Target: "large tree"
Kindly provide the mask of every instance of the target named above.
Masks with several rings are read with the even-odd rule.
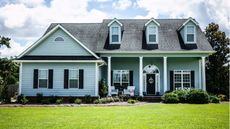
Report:
[[[224,94],[228,96],[229,96],[229,64],[228,60],[229,46],[228,48],[229,43],[229,39],[230,38],[226,37],[225,32],[222,32],[219,28],[218,24],[212,23],[211,23],[206,27],[205,32],[205,34],[212,47],[216,52],[208,57],[207,59],[206,68],[206,73],[207,91],[216,94]]]
[[[0,49],[2,45],[3,46],[7,46],[5,47],[10,48],[10,38],[2,36],[0,36]]]

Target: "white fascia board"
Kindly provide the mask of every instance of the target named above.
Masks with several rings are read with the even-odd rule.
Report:
[[[115,17],[108,25],[109,28],[114,22],[116,22],[121,26],[123,26],[121,22],[119,22]]]
[[[153,22],[158,26],[160,26],[160,23],[158,22],[153,18],[151,18],[146,24],[145,22],[145,27],[148,26],[149,23]]]
[[[118,53],[124,53],[124,54],[128,53],[129,55],[129,53],[133,54],[146,53],[160,53],[164,54],[165,52],[165,54],[172,53],[176,53],[174,54],[181,53],[211,53],[211,54],[216,52],[214,51],[97,51],[97,53],[111,53],[111,54],[115,53],[113,54]]]
[[[191,21],[197,26],[200,24],[192,18],[190,17],[177,29],[180,30],[187,24],[187,23]]]
[[[19,62],[19,63],[23,62],[27,62],[34,63],[32,62],[39,63],[44,63],[48,62],[51,63],[49,62],[62,63],[73,63],[71,62],[78,63],[96,63],[94,62],[98,63],[96,62],[101,63],[106,63],[102,60],[15,60],[12,62]]]
[[[82,43],[71,34],[63,27],[59,24],[57,25],[51,30],[49,32],[43,36],[33,44],[24,51],[17,57],[20,58],[30,51],[31,50],[45,39],[49,36],[55,31],[59,28],[60,28],[68,35],[73,39],[91,54],[98,59],[100,58],[95,54],[95,53],[90,50]]]

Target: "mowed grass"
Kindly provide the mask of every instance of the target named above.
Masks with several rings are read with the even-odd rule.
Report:
[[[167,128],[174,129],[229,129],[229,104],[207,104],[203,105],[183,104],[150,104],[152,105],[132,106],[124,106],[102,107],[20,107],[0,108],[0,128],[3,129],[68,129],[66,128],[75,129],[91,129],[89,128],[98,129],[108,129],[112,128],[125,129],[163,129]]]

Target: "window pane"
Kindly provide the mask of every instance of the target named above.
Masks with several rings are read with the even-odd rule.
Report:
[[[176,90],[181,89],[181,83],[175,83],[174,86],[175,84],[175,88]]]
[[[68,82],[70,83],[70,88],[78,88],[78,80],[74,79],[72,79]]]
[[[113,75],[113,82],[116,83],[120,83],[120,71],[116,70],[114,70]]]
[[[79,75],[77,74],[79,74],[78,71],[79,70],[69,70],[69,78],[72,79],[77,79]]]
[[[39,88],[47,88],[47,79],[39,79]]]
[[[149,35],[149,42],[156,42],[156,35]]]
[[[123,74],[122,77],[122,82],[124,83],[125,82],[129,82],[129,75],[127,74]]]
[[[185,82],[190,83],[191,79],[190,81],[190,74],[183,74],[183,82]]]
[[[118,27],[112,27],[112,34],[118,34],[118,29],[119,31]]]
[[[45,79],[48,78],[48,74],[47,70],[39,70],[39,78]]]
[[[181,74],[174,74],[174,82],[176,83],[177,82],[181,83],[182,79],[181,81]]]
[[[156,27],[149,27],[149,34],[155,34],[156,32]]]
[[[183,88],[185,89],[189,89],[190,87],[190,83],[183,83]]]
[[[192,34],[194,34],[194,26],[187,26],[187,33]]]
[[[187,41],[190,42],[194,42],[194,34],[187,34]]]
[[[118,42],[118,37],[120,36],[116,35],[112,35],[112,42]]]

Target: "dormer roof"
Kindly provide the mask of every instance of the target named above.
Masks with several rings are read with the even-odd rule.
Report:
[[[121,26],[123,26],[122,23],[118,21],[119,20],[115,18],[108,24],[108,28],[110,26],[115,22],[119,24]]]
[[[153,22],[158,26],[160,26],[160,23],[158,22],[153,18],[152,18],[146,23],[145,24],[145,28],[147,26],[152,22]]]
[[[194,21],[196,20],[191,17],[189,17],[178,29],[179,32],[187,23],[191,21],[192,22],[197,26],[200,24],[196,21]]]

